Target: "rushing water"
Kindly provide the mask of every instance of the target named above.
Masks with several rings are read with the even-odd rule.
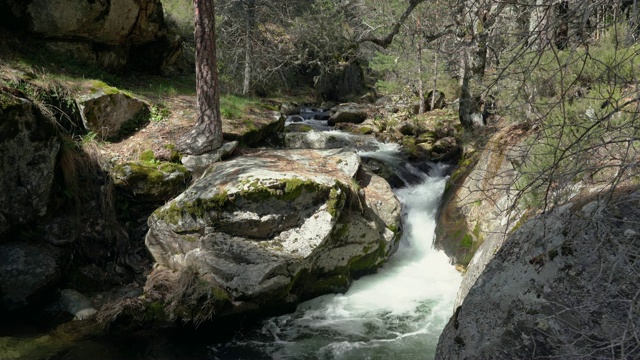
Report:
[[[356,280],[346,294],[326,295],[300,304],[294,313],[269,319],[255,329],[238,336],[230,342],[211,346],[210,353],[213,359],[424,359],[433,358],[439,335],[451,315],[456,293],[461,281],[461,276],[451,265],[446,255],[432,248],[435,226],[435,217],[446,180],[442,175],[442,166],[435,165],[430,174],[417,173],[417,169],[404,169],[422,176],[423,182],[396,190],[397,195],[403,204],[404,230],[399,249],[378,273]],[[399,163],[397,148],[382,144],[380,151],[361,153],[362,157],[374,157],[382,161]]]

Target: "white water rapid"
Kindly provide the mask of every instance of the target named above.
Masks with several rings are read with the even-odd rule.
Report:
[[[215,345],[210,348],[211,358],[223,360],[232,359],[394,359],[428,359],[433,358],[440,333],[451,315],[456,294],[461,281],[461,274],[456,271],[445,254],[432,248],[435,226],[435,216],[446,182],[439,165],[435,165],[429,176],[422,174],[424,182],[396,190],[397,195],[403,204],[404,230],[399,249],[378,272],[355,281],[346,294],[326,295],[300,304],[294,313],[269,319],[263,322],[261,327],[252,332],[223,345]],[[394,161],[398,150],[381,144],[379,152],[360,153],[364,157],[374,157],[383,161]]]

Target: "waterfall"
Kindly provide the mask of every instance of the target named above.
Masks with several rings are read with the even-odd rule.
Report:
[[[461,281],[461,274],[456,271],[445,254],[432,248],[436,213],[445,186],[444,165],[434,164],[428,174],[420,173],[422,182],[394,190],[403,204],[404,230],[399,249],[378,272],[355,281],[345,294],[334,294],[322,296],[300,304],[294,313],[265,320],[254,329],[245,332],[228,343],[212,345],[210,349],[210,358],[215,359],[422,359],[433,358],[439,335],[452,313],[455,296]],[[379,151],[359,153],[363,157],[372,157],[400,167],[398,147],[381,144]]]

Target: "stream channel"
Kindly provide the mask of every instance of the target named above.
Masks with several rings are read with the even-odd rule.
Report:
[[[404,159],[398,145],[377,142],[373,136],[351,135],[330,129],[326,120],[317,120],[311,110],[288,121],[287,125],[296,122],[327,132],[310,134],[316,136],[324,134],[337,141],[337,146],[349,146],[356,149],[363,161],[370,167],[385,166],[393,171],[395,192],[403,205],[403,235],[398,250],[377,273],[355,280],[346,294],[332,294],[319,297],[300,304],[294,313],[270,318],[229,335],[228,329],[219,327],[215,330],[227,336],[219,337],[202,330],[196,333],[179,328],[165,334],[153,331],[117,338],[95,338],[78,342],[52,334],[29,339],[21,338],[0,338],[0,358],[68,360],[85,359],[209,359],[218,360],[289,359],[293,360],[310,359],[385,359],[432,359],[441,332],[452,314],[455,297],[462,279],[461,274],[455,270],[444,253],[433,248],[436,213],[445,187],[447,165],[430,163],[411,164]]]
[[[210,358],[219,360],[242,359],[433,359],[440,333],[452,314],[455,297],[461,281],[461,274],[455,270],[444,253],[433,248],[433,244],[437,210],[446,182],[444,175],[447,165],[431,163],[426,173],[405,161],[397,145],[380,143],[370,137],[364,148],[372,151],[359,151],[361,159],[385,162],[406,185],[394,191],[403,205],[403,236],[398,250],[377,273],[356,280],[345,294],[325,295],[300,304],[294,313],[268,319],[249,331],[245,331],[229,342],[210,346]],[[320,130],[327,130],[326,121],[297,117],[296,121]],[[353,136],[331,131],[333,135],[348,139]]]

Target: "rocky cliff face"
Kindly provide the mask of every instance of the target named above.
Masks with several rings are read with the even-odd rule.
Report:
[[[512,234],[489,263],[453,316],[440,338],[437,359],[468,359],[487,358],[506,359],[544,357],[550,356],[562,358],[635,358],[638,354],[638,340],[633,336],[640,328],[639,292],[640,280],[639,244],[640,194],[636,189],[620,190],[609,202],[593,196],[583,198],[577,197],[571,202],[524,224]]]
[[[437,231],[436,247],[442,249],[451,257],[453,261],[466,267],[466,272],[456,302],[456,306],[461,304],[468,291],[497,251],[506,240],[509,233],[523,215],[524,209],[513,206],[518,192],[513,186],[518,175],[516,168],[525,154],[523,142],[527,133],[523,126],[514,125],[505,127],[491,137],[482,151],[467,151],[465,158],[449,180],[451,184],[445,196],[444,205],[440,213]]]
[[[24,225],[44,216],[47,211],[50,194],[54,179],[54,167],[60,146],[60,141],[55,135],[56,131],[54,119],[44,114],[32,101],[18,97],[0,89],[0,153],[2,157],[0,164],[0,224],[0,235],[11,226]]]
[[[544,212],[527,208],[518,189],[519,168],[528,155],[527,150],[531,148],[530,130],[520,124],[504,127],[491,136],[481,152],[467,151],[461,166],[451,177],[451,186],[439,220],[438,243],[454,260],[467,267],[457,299],[455,313],[439,339],[437,359],[504,359],[546,357],[571,358],[637,358],[637,342],[629,339],[628,335],[639,328],[638,297],[639,269],[637,261],[639,234],[637,205],[640,200],[637,184],[625,181],[614,193],[608,180],[585,176],[570,185],[570,194],[557,201],[558,205]],[[601,165],[611,160],[612,155],[600,154]],[[560,185],[552,184],[554,191],[561,192]],[[604,166],[594,171],[607,171]]]
[[[233,304],[223,312],[235,312],[282,307],[312,296],[346,290],[352,278],[375,270],[394,252],[399,237],[400,219],[400,205],[388,184],[380,177],[360,171],[360,159],[353,151],[339,150],[311,150],[255,151],[212,167],[185,192],[155,212],[150,218],[146,244],[159,265],[177,272],[196,271],[200,280],[217,289],[216,296]]]
[[[95,1],[73,0],[31,0],[27,1],[7,0],[0,0],[0,8],[4,13],[1,18],[7,27],[22,29],[47,40],[47,46],[54,50],[71,55],[83,61],[113,69],[118,69],[146,58],[146,71],[169,71],[173,64],[166,62],[165,59],[177,59],[176,53],[181,51],[181,43],[170,39],[164,20],[161,0],[105,0]],[[153,57],[138,55],[140,51],[153,53]]]

